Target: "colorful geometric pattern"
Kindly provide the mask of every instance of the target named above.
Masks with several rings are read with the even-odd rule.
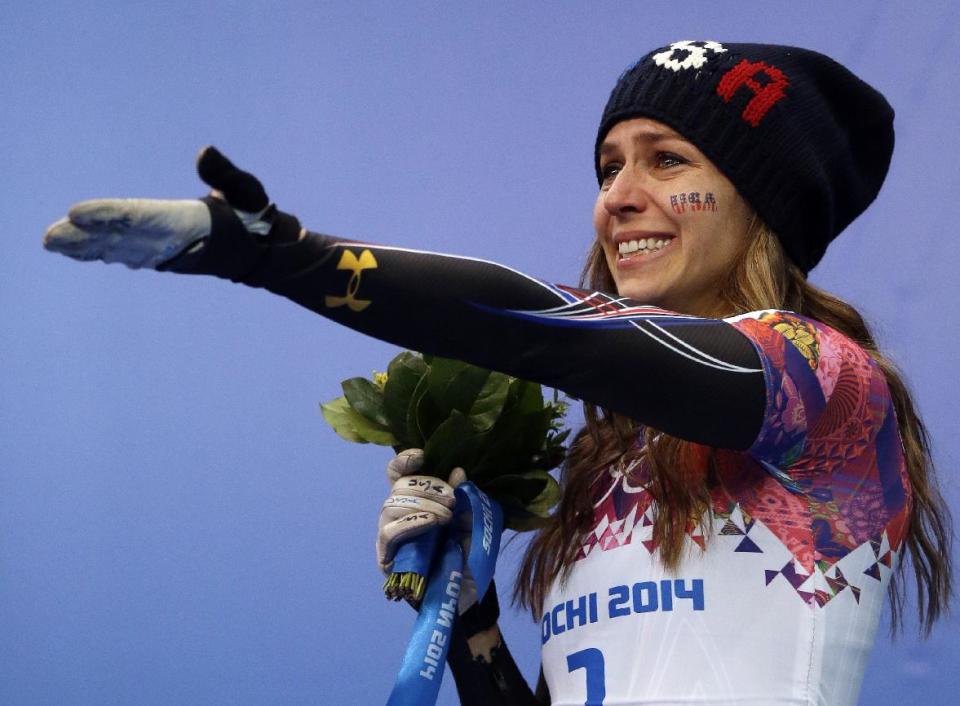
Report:
[[[713,491],[713,534],[742,538],[733,551],[763,553],[751,534],[760,524],[772,533],[794,556],[788,563],[765,568],[765,584],[785,579],[810,606],[821,606],[846,590],[859,602],[861,580],[882,580],[884,571],[890,572],[902,547],[909,520],[911,497],[896,419],[884,376],[865,350],[831,328],[788,312],[759,312],[728,320],[754,342],[761,356],[767,389],[766,421],[753,446],[746,453],[719,448],[715,454],[719,484]],[[594,483],[595,528],[584,540],[578,559],[596,550],[607,551],[639,540],[652,553],[653,508],[642,463],[637,462],[623,470],[612,467]],[[851,568],[838,563],[865,546],[872,553],[861,578],[849,574]],[[702,547],[705,539],[691,526],[690,539]]]

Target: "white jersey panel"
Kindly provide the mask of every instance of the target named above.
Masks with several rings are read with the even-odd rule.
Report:
[[[543,667],[554,705],[601,703],[610,706],[624,704],[855,704],[879,617],[888,570],[882,581],[853,579],[878,562],[869,544],[862,546],[837,563],[841,576],[852,577],[839,588],[818,570],[806,576],[786,546],[760,522],[754,522],[749,532],[751,551],[742,550],[744,536],[719,534],[726,519],[717,519],[715,534],[703,552],[691,540],[688,555],[677,574],[666,573],[644,543],[651,531],[642,521],[620,535],[620,545],[605,550],[600,543],[575,564],[565,586],[554,585],[548,595],[541,627]],[[829,597],[822,606],[814,597],[817,590]],[[779,570],[791,564],[798,574]]]

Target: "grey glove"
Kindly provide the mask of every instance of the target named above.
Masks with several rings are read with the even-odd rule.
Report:
[[[454,469],[446,482],[432,476],[417,475],[423,465],[423,451],[419,449],[409,449],[400,453],[387,464],[386,474],[391,486],[391,493],[383,504],[379,518],[378,533],[376,548],[378,562],[382,571],[386,573],[390,572],[397,549],[401,544],[420,535],[432,528],[448,524],[453,517],[453,509],[456,502],[454,494],[455,488],[467,478],[463,468]],[[476,584],[468,569],[464,567],[458,611],[461,615],[478,601]],[[469,554],[471,517],[468,513],[460,516],[459,521],[464,532],[463,548],[465,557]]]
[[[198,175],[212,190],[207,198],[200,200],[115,199],[98,199],[80,202],[71,207],[67,216],[50,226],[43,237],[44,248],[83,261],[120,262],[134,269],[144,268],[155,269],[185,253],[195,254],[202,249],[216,226],[216,221],[232,220],[231,227],[239,223],[248,235],[263,237],[271,232],[276,209],[272,206],[262,185],[256,177],[239,169],[215,148],[210,145],[201,150],[197,159]]]
[[[379,516],[377,546],[377,559],[382,571],[389,572],[397,549],[401,544],[422,534],[432,528],[449,523],[453,515],[455,486],[464,480],[465,475],[462,469],[454,469],[448,483],[432,476],[418,475],[423,463],[423,451],[419,449],[408,449],[395,456],[387,465],[387,477],[391,484],[391,493],[384,502]]]

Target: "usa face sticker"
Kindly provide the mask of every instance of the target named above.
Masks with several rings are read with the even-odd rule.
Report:
[[[718,204],[715,196],[713,192],[708,192],[690,191],[670,195],[670,204],[673,211],[678,214],[690,212],[699,212],[716,213],[718,210]]]

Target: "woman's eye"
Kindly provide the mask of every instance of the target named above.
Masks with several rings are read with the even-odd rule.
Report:
[[[667,168],[688,163],[687,160],[677,154],[669,152],[659,152],[657,155],[657,163],[660,168]]]
[[[609,185],[622,168],[621,164],[613,162],[601,166],[601,173],[602,185]]]

